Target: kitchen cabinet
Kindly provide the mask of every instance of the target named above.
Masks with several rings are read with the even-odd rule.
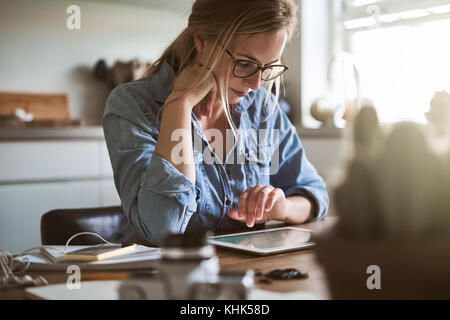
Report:
[[[53,209],[92,207],[120,205],[120,200],[115,189],[109,157],[101,128],[95,128],[88,134],[81,127],[77,130],[35,130],[34,134],[22,133],[15,140],[14,135],[3,133],[0,138],[0,249],[15,253],[40,244],[40,219],[43,213]]]

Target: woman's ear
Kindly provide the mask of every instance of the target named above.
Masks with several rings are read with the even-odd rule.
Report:
[[[194,44],[196,48],[197,54],[198,52],[199,56],[204,49],[206,45],[206,37],[200,32],[198,32],[194,34],[193,38]]]

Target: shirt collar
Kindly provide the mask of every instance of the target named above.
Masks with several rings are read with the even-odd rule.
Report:
[[[151,86],[150,88],[153,98],[162,104],[167,98],[172,90],[174,81],[176,77],[173,68],[165,61],[163,61],[159,71],[151,77]],[[234,110],[240,113],[245,112],[250,106],[252,104],[255,97],[255,91],[251,91],[244,97],[234,106]]]
[[[175,77],[175,73],[172,67],[165,61],[163,61],[159,71],[151,77],[151,84],[150,88],[153,98],[160,103],[164,103],[167,98],[172,90]]]
[[[240,99],[240,101],[234,106],[234,110],[237,112],[242,113],[246,111],[251,105],[252,104],[254,99],[255,99],[255,91],[251,91],[247,93],[247,95]]]

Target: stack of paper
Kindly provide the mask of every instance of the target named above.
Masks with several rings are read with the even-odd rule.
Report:
[[[110,270],[139,270],[146,269],[156,266],[156,261],[161,258],[160,248],[153,248],[140,245],[137,245],[134,252],[110,258],[105,260],[89,262],[65,261],[63,251],[65,250],[65,246],[51,246],[54,250],[48,248],[37,253],[33,253],[16,258],[17,259],[24,262],[28,259],[30,265],[27,270],[32,271],[47,271],[66,270],[69,265],[75,265],[79,266],[81,270],[91,270],[95,271]],[[68,251],[72,251],[90,247],[91,246],[69,246]]]

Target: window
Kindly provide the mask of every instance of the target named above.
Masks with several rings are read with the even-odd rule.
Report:
[[[428,111],[430,102],[436,91],[445,90],[450,92],[450,42],[447,38],[450,34],[450,1],[416,0],[342,0],[342,7],[341,25],[344,31],[344,48],[353,54],[360,73],[361,95],[371,99],[376,106],[381,122],[388,123],[404,120],[409,120],[419,122],[426,122],[424,113]]]
[[[302,126],[316,128],[321,125],[310,116],[310,105],[318,98],[328,96],[337,91],[349,93],[351,99],[355,98],[355,84],[359,78],[359,97],[370,99],[375,105],[381,122],[388,123],[404,120],[410,120],[423,123],[431,100],[435,92],[443,90],[450,92],[450,41],[447,40],[450,34],[450,0],[302,0]],[[358,71],[353,74],[348,62],[354,63]],[[336,57],[345,57],[338,60],[338,66],[336,70]],[[333,76],[330,82],[330,70]],[[344,87],[339,81],[346,83]]]

